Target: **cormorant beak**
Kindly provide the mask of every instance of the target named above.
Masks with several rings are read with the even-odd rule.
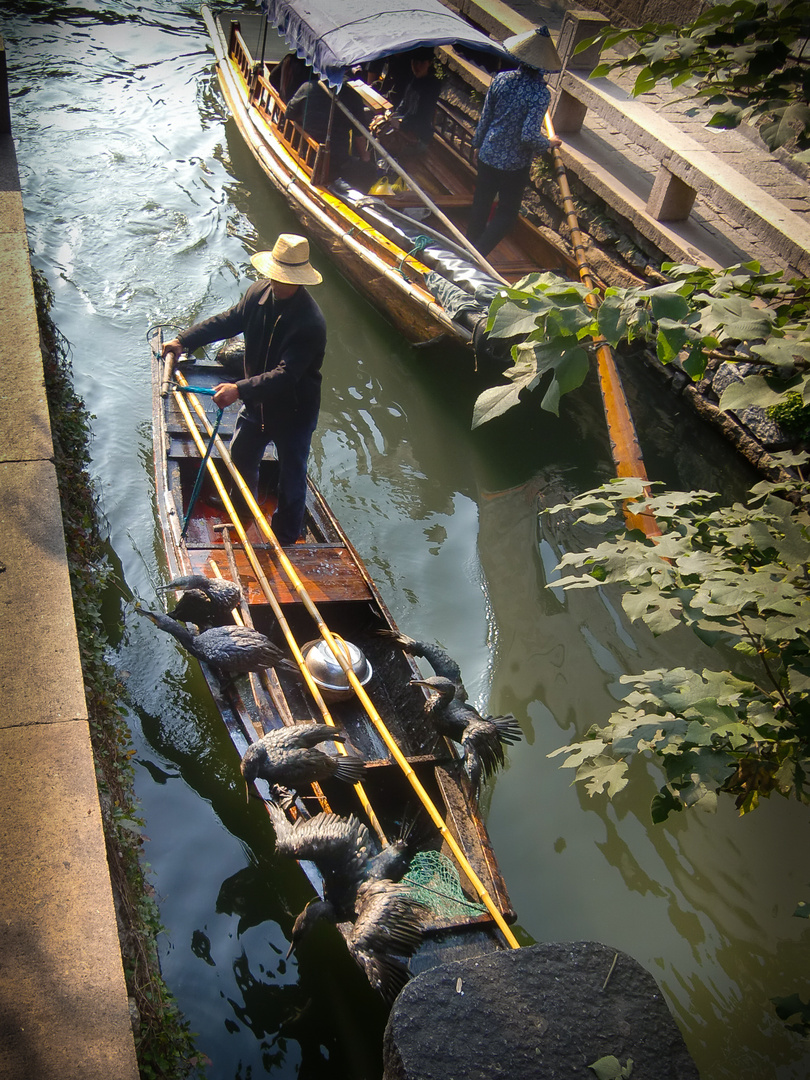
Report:
[[[250,799],[250,791],[249,784],[247,780],[245,780],[246,794],[246,800],[249,805]]]
[[[296,943],[293,939],[290,944],[286,955],[285,960],[288,960],[292,954],[295,948]]]

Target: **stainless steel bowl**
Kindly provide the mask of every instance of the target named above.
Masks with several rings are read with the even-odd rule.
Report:
[[[355,692],[348,679],[347,675],[325,640],[319,639],[305,644],[301,651],[307,666],[316,684],[327,701],[338,701],[352,696]],[[367,658],[357,646],[338,637],[334,637],[338,647],[344,649],[353,671],[361,685],[365,685],[372,676],[372,668]]]

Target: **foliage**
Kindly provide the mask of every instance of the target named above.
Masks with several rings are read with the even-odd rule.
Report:
[[[152,892],[145,879],[141,856],[141,822],[134,793],[131,759],[134,753],[122,708],[124,690],[106,656],[108,641],[102,618],[102,599],[113,578],[100,533],[89,473],[89,418],[82,401],[74,394],[67,346],[49,317],[53,297],[42,274],[34,274],[44,371],[69,571],[109,868],[119,918],[125,929],[120,943],[128,993],[134,1001],[139,1021],[135,1035],[139,1069],[144,1080],[163,1080],[201,1075],[202,1056],[196,1053],[191,1033],[161,975],[155,941],[162,928]]]
[[[799,479],[783,484],[764,481],[753,487],[746,505],[723,506],[720,496],[705,491],[652,493],[640,479],[621,479],[545,512],[573,510],[582,523],[600,526],[616,520],[616,535],[583,553],[566,553],[559,566],[579,571],[553,584],[566,589],[625,584],[622,604],[631,621],[642,620],[656,636],[684,624],[707,644],[723,648],[735,670],[654,670],[621,678],[631,689],[605,727],[592,726],[581,740],[556,751],[592,795],[606,791],[611,798],[627,785],[628,766],[638,755],[653,755],[663,767],[664,781],[651,806],[654,821],[663,821],[671,812],[693,806],[714,809],[719,792],[731,794],[741,813],[749,812],[774,791],[810,805],[810,617],[808,565],[810,555],[810,485]],[[621,510],[631,500],[634,512],[653,514],[662,535],[650,538],[621,526]],[[784,466],[806,462],[808,456],[780,455]]]
[[[700,98],[716,109],[708,125],[717,128],[733,128],[748,120],[758,124],[763,139],[771,150],[791,143],[801,160],[810,160],[810,68],[804,54],[810,5],[804,0],[734,0],[711,5],[687,27],[652,22],[632,29],[608,29],[578,46],[578,53],[598,41],[607,49],[631,39],[636,50],[617,61],[601,63],[590,75],[598,78],[618,69],[639,69],[634,86],[634,96],[650,90],[661,80],[669,80],[673,88],[684,86],[690,91],[687,96]]]
[[[776,422],[783,430],[799,439],[805,440],[810,438],[810,405],[805,405],[801,396],[796,392],[789,392],[783,400],[767,409],[768,416]]]
[[[614,1055],[607,1055],[588,1065],[591,1070],[596,1074],[597,1080],[627,1080],[632,1075],[633,1067],[633,1059],[628,1058],[624,1067]]]
[[[562,395],[580,386],[587,375],[590,354],[601,344],[652,343],[663,364],[675,362],[694,380],[702,379],[710,363],[750,364],[743,378],[727,387],[719,402],[722,409],[742,409],[754,404],[766,408],[783,402],[790,394],[799,394],[803,405],[810,405],[810,278],[783,280],[779,273],[764,273],[756,260],[716,272],[690,264],[664,264],[662,270],[671,280],[655,287],[608,288],[599,305],[583,285],[570,282],[551,273],[532,273],[511,287],[500,290],[490,306],[487,331],[493,338],[520,339],[512,348],[513,366],[504,373],[509,383],[485,390],[475,402],[473,429],[516,405],[523,391],[530,391],[549,381],[540,407],[557,414]]]

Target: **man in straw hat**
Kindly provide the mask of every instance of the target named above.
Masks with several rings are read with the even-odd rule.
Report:
[[[307,459],[320,408],[321,372],[326,342],[326,328],[323,314],[304,286],[320,284],[322,277],[311,265],[308,239],[295,234],[281,234],[271,251],[257,252],[250,260],[263,278],[252,284],[238,303],[226,311],[198,323],[165,344],[162,352],[191,352],[204,345],[244,333],[244,379],[220,383],[215,388],[214,403],[221,408],[242,401],[229,449],[231,457],[254,496],[258,494],[259,466],[268,443],[274,442],[279,462],[278,504],[270,525],[281,545],[294,544],[301,534],[305,508]]]
[[[543,121],[550,102],[550,93],[543,74],[560,70],[560,60],[546,26],[505,39],[504,46],[521,63],[519,68],[497,74],[492,80],[483,105],[473,142],[477,155],[478,173],[467,233],[468,238],[483,255],[487,255],[506,235],[518,217],[524,191],[530,176],[530,165],[535,154],[561,145],[559,138],[548,139],[543,131]],[[489,215],[497,196],[498,206],[490,221]]]

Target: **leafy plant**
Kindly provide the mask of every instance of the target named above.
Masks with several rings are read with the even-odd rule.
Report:
[[[640,755],[653,755],[663,767],[664,781],[652,804],[653,821],[661,822],[673,811],[695,806],[713,810],[719,793],[731,793],[741,814],[756,809],[761,798],[774,792],[810,803],[810,617],[808,564],[810,560],[810,488],[801,478],[783,484],[764,481],[753,488],[746,505],[723,506],[719,495],[704,491],[653,493],[640,479],[620,479],[544,513],[572,510],[583,523],[599,526],[616,521],[614,536],[585,552],[565,554],[559,568],[579,571],[553,583],[565,589],[624,584],[622,604],[631,621],[642,620],[656,636],[684,624],[706,643],[723,649],[734,670],[659,669],[621,678],[631,689],[605,727],[592,726],[581,740],[556,751],[592,795],[606,791],[611,799],[627,785],[630,762]],[[621,511],[629,500],[635,513],[652,513],[661,529],[660,537],[648,538],[621,525]],[[808,455],[780,455],[783,467],[806,462]]]
[[[512,287],[500,290],[491,305],[486,329],[493,338],[520,339],[511,349],[513,364],[505,373],[507,383],[484,390],[475,403],[472,427],[477,427],[517,404],[522,394],[545,386],[541,407],[558,415],[561,396],[579,387],[586,377],[592,352],[605,341],[614,348],[622,343],[654,343],[658,357],[664,365],[676,361],[693,380],[701,380],[710,364],[725,362],[750,365],[741,380],[731,383],[720,397],[720,408],[738,410],[753,405],[768,408],[798,393],[804,406],[810,404],[810,278],[783,281],[779,273],[764,273],[758,261],[750,261],[716,272],[690,264],[664,264],[662,270],[671,280],[654,288],[608,288],[599,304],[584,286],[547,273],[528,275]]]
[[[748,120],[758,124],[763,139],[771,150],[791,143],[801,160],[810,160],[810,68],[804,54],[807,40],[808,5],[804,0],[734,0],[711,5],[687,27],[649,22],[633,29],[608,29],[577,46],[577,53],[599,41],[607,49],[631,39],[636,50],[621,59],[597,65],[590,77],[602,77],[616,70],[639,69],[633,89],[634,96],[650,90],[661,80],[668,80],[673,88],[688,87],[688,97],[700,98],[716,109],[708,125],[719,128],[733,128]]]

